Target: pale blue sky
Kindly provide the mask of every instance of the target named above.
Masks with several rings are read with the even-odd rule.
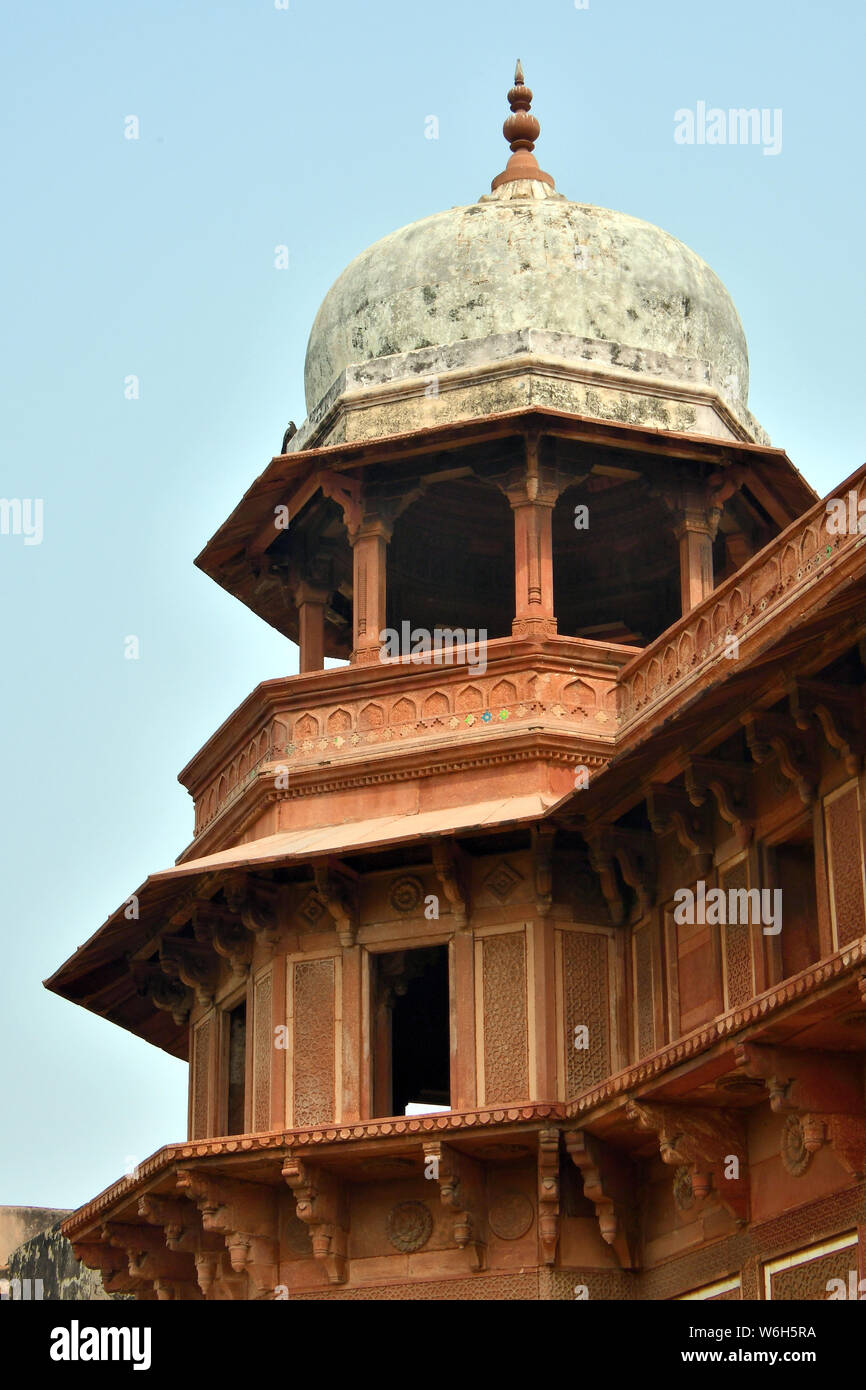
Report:
[[[318,303],[343,266],[367,244],[398,226],[484,193],[508,154],[500,133],[515,57],[521,56],[543,128],[537,155],[565,194],[659,223],[704,256],[729,287],[745,325],[752,361],[751,409],[820,492],[863,464],[863,61],[866,13],[854,0],[826,7],[797,1],[593,0],[582,10],[570,0],[437,0],[437,4],[295,0],[279,11],[272,0],[145,0],[137,5],[43,3],[6,9],[0,69],[3,139],[2,497],[44,498],[43,544],[0,534],[4,626],[2,850],[2,1116],[0,1203],[77,1206],[186,1127],[185,1066],[42,989],[46,978],[149,873],[171,863],[192,835],[192,807],[175,774],[259,680],[297,671],[297,651],[192,567],[192,559],[278,448],[288,418],[302,422],[305,341]],[[674,143],[674,112],[698,105],[782,109],[782,151]],[[141,660],[123,660],[124,637],[140,638]],[[139,116],[141,139],[123,139],[125,116]],[[126,375],[140,376],[140,400],[124,399]],[[273,268],[277,244],[290,246],[289,270]],[[426,116],[439,117],[439,140],[424,139]]]

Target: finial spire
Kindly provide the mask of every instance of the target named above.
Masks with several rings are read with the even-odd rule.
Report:
[[[512,115],[507,118],[503,126],[503,133],[510,146],[512,153],[505,170],[494,179],[491,185],[492,192],[505,183],[525,180],[540,181],[555,186],[553,177],[540,169],[532,151],[540,131],[539,121],[531,112],[532,91],[526,86],[521,62],[518,58],[515,70],[514,85],[508,93],[508,99]]]

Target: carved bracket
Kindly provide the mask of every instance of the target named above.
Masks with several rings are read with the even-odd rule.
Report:
[[[467,926],[469,913],[468,873],[466,871],[465,857],[457,844],[449,839],[438,839],[431,843],[432,862],[446,898],[450,905],[456,928],[461,931]]]
[[[635,1195],[639,1190],[635,1167],[629,1158],[585,1131],[569,1130],[564,1133],[566,1149],[582,1174],[584,1194],[594,1204],[602,1238],[614,1249],[622,1268],[636,1268],[638,1263],[639,1219]]]
[[[852,775],[858,775],[863,762],[864,746],[863,718],[859,691],[818,681],[796,678],[788,686],[790,711],[797,728],[806,731],[817,722],[830,749],[843,760],[847,772]]]
[[[536,904],[538,913],[542,918],[549,914],[553,901],[553,859],[556,828],[553,824],[544,823],[532,828],[532,842]]]
[[[252,958],[252,942],[248,932],[239,919],[227,906],[209,902],[196,907],[193,917],[193,931],[197,941],[211,945],[218,955],[229,961],[233,975],[239,980],[246,979]]]
[[[538,1228],[543,1260],[546,1265],[553,1265],[555,1261],[560,1225],[559,1128],[548,1128],[540,1131],[538,1138]]]
[[[749,711],[739,717],[745,729],[747,743],[754,761],[760,765],[766,762],[773,754],[777,756],[779,767],[785,780],[796,786],[800,799],[808,806],[815,797],[815,771],[793,720],[787,716],[764,712]]]
[[[345,947],[353,947],[356,942],[359,917],[358,912],[358,876],[348,866],[336,861],[313,865],[316,891],[334,922],[340,944]]]
[[[280,889],[278,884],[262,879],[242,874],[232,877],[224,887],[224,897],[230,910],[238,914],[243,925],[262,944],[273,947],[282,935],[279,910]]]
[[[295,1196],[297,1217],[308,1226],[314,1257],[323,1263],[330,1283],[343,1284],[348,1276],[348,1208],[344,1186],[336,1175],[311,1164],[300,1158],[289,1157],[283,1162],[282,1175]]]
[[[139,961],[130,961],[129,968],[134,980],[138,994],[149,998],[156,1008],[171,1014],[176,1024],[181,1026],[186,1023],[193,1003],[192,991],[179,979],[169,978],[157,964]]]
[[[457,1246],[466,1252],[470,1269],[475,1273],[484,1270],[487,1264],[486,1228],[487,1220],[484,1169],[478,1162],[441,1141],[428,1141],[423,1144],[425,1160],[434,1159],[442,1205],[454,1214],[452,1233]]]
[[[276,1193],[258,1184],[212,1176],[192,1169],[180,1169],[177,1173],[177,1188],[199,1207],[204,1231],[222,1235],[229,1254],[230,1270],[235,1276],[248,1275],[252,1287],[262,1294],[272,1291],[277,1279],[278,1249],[276,1240],[277,1222]]]
[[[626,1116],[640,1128],[658,1133],[660,1155],[664,1163],[678,1167],[685,1166],[689,1169],[694,1196],[700,1201],[707,1196],[715,1179],[715,1187],[722,1203],[741,1224],[748,1219],[748,1157],[744,1117],[738,1112],[700,1107],[662,1104],[640,1101],[629,1101],[626,1107]]]
[[[739,849],[745,849],[751,842],[754,831],[754,818],[751,795],[751,779],[749,771],[744,765],[703,758],[692,758],[685,771],[685,787],[692,807],[704,807],[709,793],[713,795],[720,817],[732,826]]]
[[[648,815],[653,832],[658,836],[673,832],[681,846],[695,858],[695,871],[698,878],[705,878],[712,869],[714,845],[711,827],[708,822],[707,807],[696,808],[686,791],[669,785],[653,784],[649,789],[646,802]]]
[[[336,502],[341,508],[345,525],[350,536],[357,532],[363,520],[361,481],[331,470],[320,470],[317,476],[320,488],[324,496]]]
[[[743,1074],[763,1081],[769,1094],[771,1109],[776,1113],[796,1117],[800,1122],[793,1135],[785,1131],[782,1156],[788,1170],[796,1175],[805,1170],[809,1157],[827,1141],[848,1172],[860,1178],[866,1171],[866,1106],[862,1057],[848,1053],[813,1052],[747,1043],[735,1048],[735,1059]]]
[[[656,876],[655,851],[651,835],[614,826],[599,826],[587,829],[584,833],[588,845],[590,865],[598,875],[614,924],[619,926],[625,919],[625,904],[619,889],[613,867],[614,859],[618,865],[623,881],[632,888],[636,896],[638,915],[642,916],[652,908],[655,898]]]
[[[184,937],[165,935],[160,940],[159,959],[162,970],[170,978],[179,980],[194,991],[196,1002],[207,1006],[212,1003],[218,980],[218,966],[211,949],[207,946]]]

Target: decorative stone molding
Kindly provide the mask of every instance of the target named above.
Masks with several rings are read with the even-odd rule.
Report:
[[[454,1215],[452,1234],[456,1245],[466,1253],[470,1269],[475,1273],[487,1268],[486,1226],[487,1222],[485,1174],[482,1165],[449,1145],[437,1140],[423,1143],[424,1160],[434,1159],[442,1205]]]
[[[402,875],[393,881],[389,890],[389,901],[394,910],[404,914],[416,913],[423,900],[424,894],[424,886],[420,879],[412,875]]]
[[[425,1203],[418,1201],[409,1201],[396,1204],[390,1211],[387,1222],[388,1239],[395,1249],[403,1253],[413,1253],[423,1247],[428,1241],[433,1230],[433,1219],[429,1208]]]

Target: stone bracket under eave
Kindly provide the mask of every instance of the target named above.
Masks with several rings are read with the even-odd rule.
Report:
[[[643,832],[609,825],[585,827],[582,832],[588,846],[590,866],[597,875],[614,925],[622,925],[626,918],[626,907],[616,874],[616,864],[626,885],[633,889],[637,902],[638,915],[643,916],[654,905],[656,885],[656,859],[653,837]]]
[[[474,1273],[487,1269],[487,1207],[484,1168],[480,1163],[442,1141],[427,1141],[422,1144],[426,1164],[433,1160],[433,1173],[438,1183],[442,1205],[454,1215],[452,1234],[457,1247],[466,1252],[470,1270]]]
[[[788,683],[789,709],[797,728],[804,732],[817,723],[827,745],[835,756],[841,758],[849,775],[858,775],[863,765],[864,737],[862,694],[860,688],[847,688],[815,680],[795,678]]]
[[[348,1276],[348,1202],[344,1183],[334,1174],[301,1158],[287,1157],[282,1166],[282,1176],[294,1194],[297,1216],[308,1227],[314,1257],[323,1264],[330,1283],[336,1285],[345,1283]]]
[[[564,1131],[565,1146],[573,1162],[582,1174],[584,1195],[593,1203],[602,1238],[614,1251],[622,1269],[635,1269],[639,1263],[639,1214],[634,1195],[639,1191],[635,1165],[629,1157],[584,1130],[575,1129]]]
[[[732,827],[738,849],[746,849],[751,843],[754,833],[754,814],[751,771],[745,764],[708,758],[696,757],[690,759],[685,771],[685,786],[692,807],[703,807],[710,793],[714,798],[720,817]]]
[[[699,1201],[703,1201],[714,1186],[723,1205],[742,1226],[748,1219],[749,1203],[749,1176],[745,1118],[735,1111],[630,1100],[626,1106],[626,1117],[641,1129],[658,1134],[660,1156],[665,1164],[688,1169],[693,1195]]]
[[[764,1044],[742,1043],[735,1049],[735,1059],[743,1075],[762,1080],[769,1094],[770,1106],[774,1113],[787,1116],[782,1138],[781,1158],[786,1170],[798,1177],[807,1169],[812,1156],[827,1142],[846,1171],[860,1180],[866,1173],[866,1095],[864,1091],[864,1064],[861,1055],[782,1048]]]
[[[807,806],[812,804],[816,794],[817,768],[798,727],[790,715],[763,711],[749,711],[740,715],[740,722],[745,727],[747,745],[754,761],[761,766],[775,754],[781,774],[785,780],[796,787],[801,800]]]
[[[358,889],[359,875],[347,865],[336,859],[313,865],[313,870],[316,892],[323,903],[334,924],[340,945],[350,948],[355,945],[359,923]]]
[[[252,1288],[260,1295],[272,1293],[278,1278],[277,1204],[275,1192],[258,1184],[212,1176],[190,1169],[179,1169],[176,1178],[178,1190],[196,1204],[201,1214],[203,1231],[221,1234],[228,1252],[231,1271],[237,1277],[247,1274]]]
[[[659,837],[673,831],[680,846],[693,856],[695,871],[698,878],[706,878],[712,869],[714,849],[714,841],[707,806],[697,807],[693,804],[686,790],[668,785],[652,784],[647,791],[646,801],[648,817],[654,834]]]
[[[466,928],[469,919],[470,903],[468,886],[470,877],[468,872],[466,856],[457,844],[451,839],[438,839],[431,843],[432,863],[446,898],[450,906],[455,925],[458,931]]]

